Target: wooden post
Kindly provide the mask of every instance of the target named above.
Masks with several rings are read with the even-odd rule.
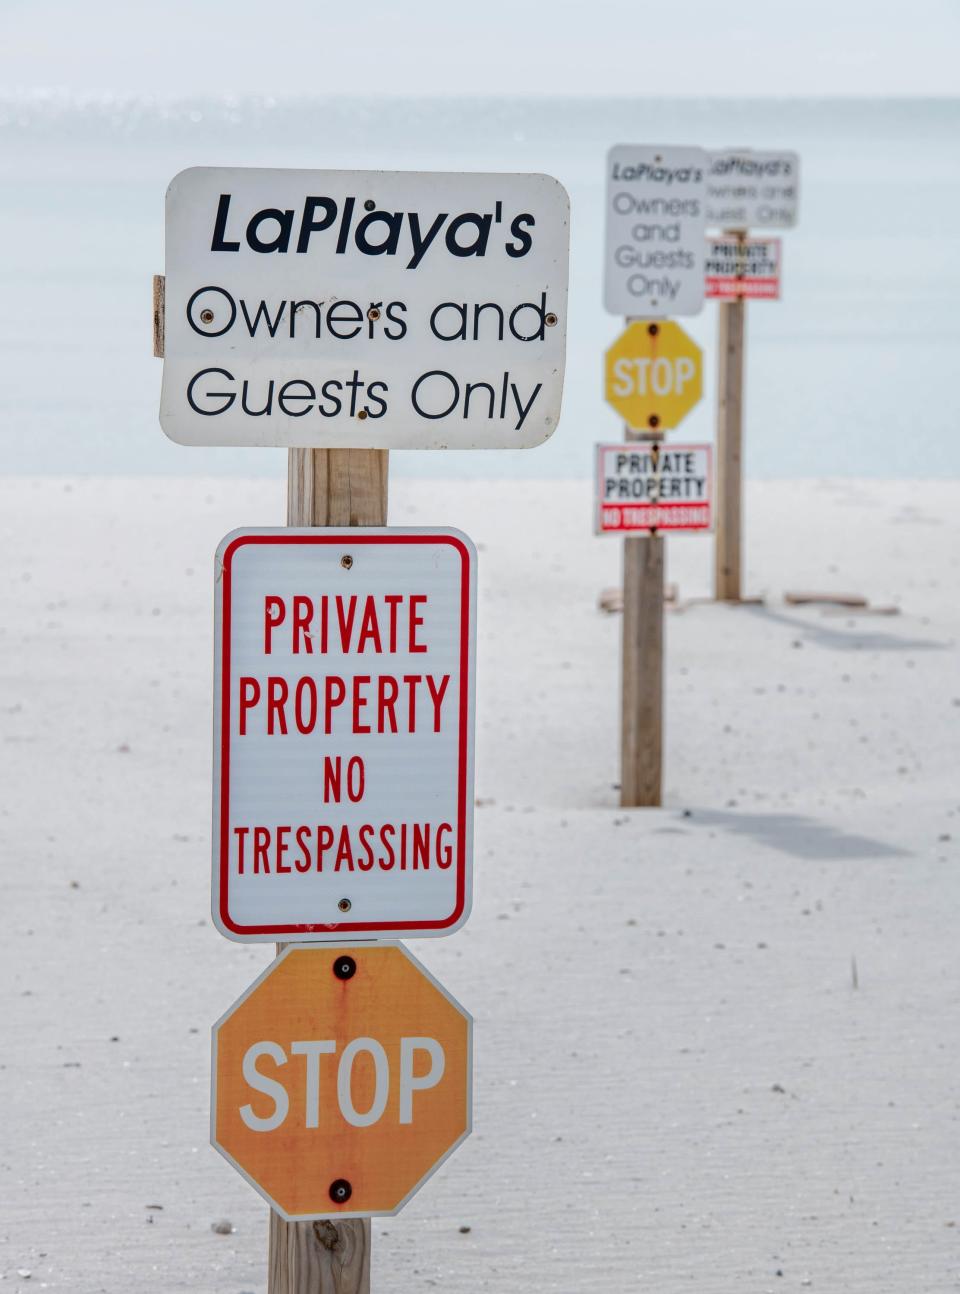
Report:
[[[152,316],[153,344],[153,353],[154,357],[164,358],[165,349],[165,275],[154,275],[152,297],[153,301]]]
[[[745,320],[745,300],[738,298],[718,305],[718,382],[716,439],[717,445],[717,498],[715,552],[715,600],[739,602],[742,596],[742,432]],[[744,244],[746,230],[730,230],[726,234]]]
[[[291,449],[288,453],[287,525],[294,526],[384,526],[387,520],[388,486],[388,451],[366,449]],[[354,1219],[291,1223],[271,1210],[269,1235],[268,1294],[370,1294],[371,1238],[370,1219]],[[278,953],[286,946],[278,943]]]
[[[291,449],[288,458],[288,486],[287,525],[292,526],[386,526],[388,493],[388,451],[367,449],[358,450],[344,449],[318,450]]]
[[[269,1240],[268,1294],[370,1294],[370,1263],[371,1225],[369,1219],[289,1223],[271,1210]]]
[[[659,807],[662,801],[664,541],[661,535],[629,537],[624,540],[621,720],[621,807]],[[638,435],[627,428],[627,438],[646,442],[656,455],[656,441],[648,435]]]

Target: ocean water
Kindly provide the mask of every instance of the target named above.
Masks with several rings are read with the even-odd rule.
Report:
[[[795,148],[802,163],[800,222],[784,234],[784,298],[747,307],[746,470],[753,477],[863,476],[905,478],[960,475],[960,254],[960,100],[869,101],[865,100],[461,99],[434,100],[230,98],[178,101],[40,93],[0,99],[0,471],[5,473],[282,474],[284,451],[185,448],[167,441],[157,423],[161,363],[151,356],[151,275],[163,269],[163,190],[177,170],[196,164],[547,171],[569,189],[572,205],[569,343],[563,417],[551,442],[530,451],[394,453],[391,469],[411,476],[587,476],[594,442],[620,436],[620,422],[601,397],[602,354],[622,325],[601,308],[603,157],[610,143],[637,142]],[[707,303],[701,315],[681,321],[706,351],[707,395],[672,438],[712,439],[716,307]]]

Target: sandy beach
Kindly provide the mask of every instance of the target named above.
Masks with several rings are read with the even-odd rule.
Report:
[[[374,1220],[374,1287],[400,1294],[494,1290],[580,1294],[818,1290],[836,1294],[935,1294],[957,1285],[958,992],[952,915],[960,898],[958,794],[960,483],[756,480],[747,485],[746,588],[767,601],[738,608],[709,604],[712,544],[699,536],[668,541],[668,578],[679,586],[679,606],[668,615],[665,808],[618,809],[619,616],[597,610],[599,592],[618,582],[621,542],[591,537],[587,482],[399,481],[391,488],[392,525],[459,525],[480,547],[475,906],[469,925],[450,939],[416,941],[413,950],[476,1016],[475,1134],[398,1218]],[[213,551],[230,528],[283,522],[281,481],[153,479],[0,480],[4,605],[0,642],[4,805],[0,822],[4,901],[2,1109],[0,1274],[9,1290],[259,1293],[265,1289],[267,1207],[208,1145],[209,1026],[267,963],[271,949],[225,942],[208,917]],[[861,593],[889,615],[784,603],[787,590]]]

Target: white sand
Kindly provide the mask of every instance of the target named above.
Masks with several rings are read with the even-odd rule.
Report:
[[[598,590],[617,581],[620,541],[591,537],[588,487],[399,482],[393,493],[394,524],[459,524],[481,544],[476,905],[463,932],[413,949],[477,1016],[476,1133],[399,1218],[375,1221],[374,1289],[385,1292],[557,1291],[586,1294],[818,1290],[831,1294],[918,1294],[955,1288],[958,1280],[958,799],[960,484],[753,484],[748,491],[748,587],[771,596],[765,610],[698,605],[668,618],[667,808],[621,814],[616,806],[619,619],[596,611]],[[267,962],[269,949],[228,944],[208,920],[212,553],[221,535],[238,524],[277,524],[284,514],[279,482],[7,482],[0,484],[4,609],[0,639],[2,739],[3,1016],[0,1268],[8,1290],[241,1292],[265,1289],[266,1206],[207,1144],[209,1025]],[[784,589],[856,590],[904,612],[887,619],[783,607]],[[708,592],[711,541],[693,537],[669,541],[669,570],[685,597]],[[236,1234],[213,1235],[210,1223],[226,1216]]]

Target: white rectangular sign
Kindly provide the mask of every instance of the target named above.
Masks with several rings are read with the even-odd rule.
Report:
[[[458,928],[469,912],[472,838],[475,640],[475,551],[470,539],[454,529],[243,529],[226,536],[217,552],[213,903],[214,921],[225,936],[239,940],[325,941],[390,935],[441,935]]]
[[[742,149],[710,152],[707,191],[707,224],[711,227],[734,229],[763,228],[786,228],[796,225],[799,195],[799,156],[793,152],[767,152]]]
[[[606,191],[605,310],[626,317],[661,318],[700,313],[704,298],[704,248],[707,154],[699,148],[640,145],[617,145],[608,151]]]
[[[554,432],[560,414],[567,316],[569,200],[559,181],[545,175],[192,168],[177,175],[167,191],[165,351],[160,420],[166,435],[183,444],[301,447],[460,448],[524,448],[540,444]]]
[[[706,299],[728,300],[743,299],[775,300],[780,298],[781,239],[772,237],[763,239],[710,236],[707,241],[706,280]]]
[[[682,445],[633,442],[624,444],[597,446],[597,465],[596,534],[648,533],[652,531],[709,531],[712,525],[712,447],[708,444]]]

